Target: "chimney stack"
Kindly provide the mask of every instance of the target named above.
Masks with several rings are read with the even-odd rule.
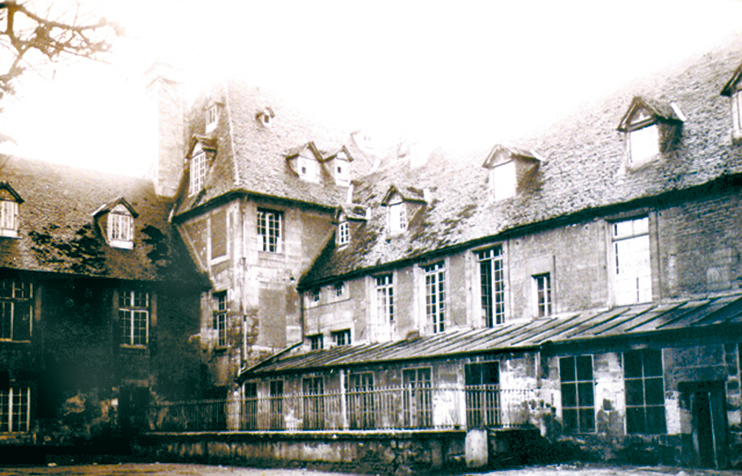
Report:
[[[153,168],[152,177],[157,195],[168,198],[175,197],[183,171],[186,148],[186,100],[180,71],[173,67],[161,62],[157,62],[145,72],[147,83],[147,93],[154,108],[155,130],[156,137],[154,147]]]

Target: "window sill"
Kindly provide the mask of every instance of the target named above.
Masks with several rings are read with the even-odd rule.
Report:
[[[4,237],[7,238],[19,238],[18,232],[15,230],[0,230],[0,238]]]
[[[121,344],[120,348],[125,349],[132,351],[145,351],[149,348],[148,347],[147,345],[139,345]]]
[[[0,338],[0,344],[6,343],[8,344],[25,345],[29,345],[31,344],[31,340],[16,340],[10,339]]]

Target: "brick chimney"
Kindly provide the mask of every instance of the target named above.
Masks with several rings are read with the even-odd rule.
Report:
[[[151,175],[157,195],[172,199],[176,194],[183,170],[186,150],[186,104],[184,88],[181,79],[181,73],[175,68],[159,61],[149,68],[145,74],[147,82],[147,92],[154,110],[154,125],[156,132],[154,147],[153,167]]]

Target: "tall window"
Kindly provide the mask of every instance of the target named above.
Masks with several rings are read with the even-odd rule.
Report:
[[[144,346],[148,344],[149,321],[149,293],[143,291],[121,290],[119,293],[119,320],[121,332],[121,345],[140,346]]]
[[[205,152],[201,152],[191,158],[190,171],[190,185],[189,194],[192,195],[200,192],[203,187],[206,173],[206,156]]]
[[[630,165],[634,167],[640,166],[652,160],[659,152],[659,133],[657,124],[651,124],[651,125],[637,129],[632,130],[629,134],[630,161]]]
[[[393,274],[386,274],[376,277],[376,295],[377,313],[380,323],[390,323],[394,322],[394,299],[393,278]]]
[[[500,422],[499,413],[499,362],[480,362],[465,365],[465,379],[467,422],[468,428],[499,426]]]
[[[248,430],[253,430],[258,429],[258,382],[253,381],[244,383],[244,397],[241,429]]]
[[[322,377],[303,378],[303,419],[304,429],[324,429],[325,421],[324,398],[324,390]]]
[[[594,385],[593,376],[592,356],[574,356],[559,358],[560,369],[561,391],[563,419],[564,430],[568,432],[578,432],[583,433],[595,431]]]
[[[275,430],[283,429],[284,424],[283,411],[283,402],[284,388],[282,380],[272,380],[269,382],[270,400],[270,429]]]
[[[390,204],[388,208],[389,229],[391,234],[403,233],[407,228],[406,205],[402,202]]]
[[[338,245],[344,245],[349,243],[350,239],[350,235],[349,224],[346,220],[338,224],[338,230],[337,241]]]
[[[733,137],[736,139],[742,137],[742,93],[739,89],[733,92],[732,99],[732,108],[733,130]]]
[[[480,268],[480,282],[482,314],[484,319],[484,323],[487,327],[491,327],[496,324],[500,324],[504,323],[505,315],[505,302],[503,258],[502,247],[498,246],[487,250],[477,252]]]
[[[626,396],[626,425],[627,433],[634,434],[662,434],[666,432],[662,356],[661,350],[647,349],[639,351],[633,351],[624,353],[624,372]]]
[[[351,334],[350,329],[344,329],[346,330],[334,331],[331,334],[336,346],[342,346],[351,344]]]
[[[30,428],[30,388],[26,387],[11,387],[5,390],[0,390],[0,433],[13,432],[28,432]]]
[[[427,428],[432,427],[432,402],[431,379],[431,368],[419,368],[417,369],[407,369],[403,370],[403,383],[404,387],[403,400],[403,413],[404,421],[403,423],[405,428]]]
[[[132,216],[127,211],[116,212],[118,211],[113,211],[108,214],[108,236],[110,245],[114,247],[131,249],[133,245],[134,227],[134,221]]]
[[[205,119],[206,127],[206,132],[210,132],[216,128],[218,117],[218,109],[217,105],[212,105],[206,109]]]
[[[533,277],[536,294],[536,305],[538,317],[546,317],[552,315],[552,293],[550,273],[544,273],[546,274],[534,275]]]
[[[281,222],[282,214],[276,211],[262,210],[258,210],[258,225],[257,229],[258,233],[258,248],[260,251],[281,253]]]
[[[497,201],[513,197],[516,195],[517,187],[516,164],[512,160],[496,166],[491,169],[490,178],[494,192],[494,198]]]
[[[18,235],[18,215],[19,205],[16,201],[0,200],[0,236],[15,237]]]
[[[445,329],[445,305],[446,301],[445,288],[445,270],[443,261],[424,267],[425,279],[426,313],[429,328],[434,333],[443,332]]]
[[[349,411],[349,423],[351,429],[370,429],[375,427],[374,388],[374,382],[373,373],[369,372],[365,373],[354,373],[349,375],[346,392],[347,398],[347,407]]]
[[[4,340],[25,341],[30,340],[32,328],[33,302],[32,303],[33,291],[33,285],[30,283],[12,279],[0,279],[0,340]]]
[[[214,302],[215,306],[213,320],[213,327],[217,332],[217,343],[218,347],[223,347],[227,346],[227,327],[228,307],[227,292],[225,291],[214,294]]]
[[[621,305],[645,302],[650,301],[652,297],[651,288],[651,276],[648,217],[611,223],[614,260],[612,267],[614,277],[616,304]]]

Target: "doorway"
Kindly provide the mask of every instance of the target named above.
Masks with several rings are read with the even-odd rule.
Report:
[[[679,384],[679,389],[683,395],[686,408],[690,411],[691,435],[692,446],[685,449],[692,454],[686,455],[686,459],[699,467],[724,469],[728,465],[726,445],[727,447],[727,440],[726,396],[724,381],[704,381],[702,382],[683,382]]]

